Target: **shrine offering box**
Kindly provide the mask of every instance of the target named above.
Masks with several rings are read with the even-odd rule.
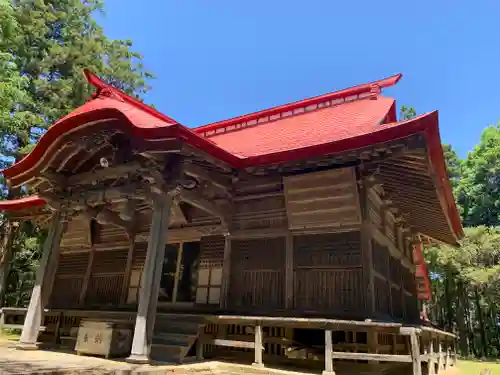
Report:
[[[80,354],[99,355],[107,358],[112,357],[117,357],[126,356],[130,353],[132,340],[132,323],[129,321],[121,321],[115,320],[107,321],[103,321],[87,319],[82,319],[79,328],[75,350]]]

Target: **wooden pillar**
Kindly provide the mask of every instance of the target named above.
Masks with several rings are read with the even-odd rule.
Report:
[[[262,357],[263,347],[263,343],[262,326],[259,322],[255,327],[255,340],[254,359],[254,363],[251,365],[258,367],[264,367]]]
[[[129,247],[127,257],[126,265],[124,274],[124,278],[122,286],[122,292],[120,300],[120,305],[122,306],[126,305],[128,296],[128,291],[130,283],[130,279],[132,271],[133,262],[133,258],[135,247],[135,234],[129,234]]]
[[[174,284],[172,296],[172,303],[176,303],[178,294],[178,289],[180,278],[181,267],[184,243],[181,241],[179,244],[179,246],[177,254],[176,269],[174,279]]]
[[[373,267],[372,240],[372,236],[370,220],[368,210],[368,189],[367,185],[363,183],[359,188],[362,220],[361,233],[361,249],[362,253],[363,275],[364,284],[366,288],[365,299],[366,303],[366,317],[370,318],[374,317],[376,313],[375,304],[374,276]]]
[[[230,278],[231,277],[230,273],[231,243],[231,238],[228,232],[225,235],[225,242],[223,260],[223,264],[221,285],[220,308],[227,308],[228,303],[228,299]]]
[[[147,252],[139,294],[139,301],[131,353],[127,360],[131,362],[142,363],[149,362],[149,356],[154,325],[159,288],[159,283],[161,276],[161,269],[163,261],[159,263],[160,258],[162,260],[164,256],[172,198],[170,195],[162,196],[156,195],[153,201],[153,216],[149,235]]]
[[[288,309],[293,309],[294,305],[294,258],[293,239],[293,235],[289,232],[286,237],[286,247],[285,262],[286,266],[285,271],[285,307]]]
[[[59,256],[60,242],[64,227],[62,211],[56,211],[52,216],[50,228],[47,237],[43,246],[43,252],[39,267],[37,271],[35,283],[31,296],[20,339],[17,349],[37,349],[37,340],[43,316],[44,302],[44,296],[48,293],[44,291],[49,285],[44,285],[47,280],[48,267],[54,258]]]
[[[335,375],[335,373],[333,367],[333,349],[332,334],[332,330],[325,330],[325,369],[322,373],[322,375]]]
[[[79,298],[79,306],[84,306],[85,302],[86,293],[87,291],[89,282],[91,277],[95,254],[95,248],[93,243],[92,242],[91,247],[90,253],[89,255],[87,267],[82,284],[82,285]]]
[[[410,333],[410,342],[412,359],[413,369],[413,375],[422,375],[422,370],[420,352],[419,338],[415,329],[412,329]]]

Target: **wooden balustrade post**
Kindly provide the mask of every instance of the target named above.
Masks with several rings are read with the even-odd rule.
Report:
[[[442,369],[444,369],[442,346],[441,338],[439,336],[438,338],[438,374],[440,373]]]
[[[200,361],[204,359],[203,354],[203,335],[199,335],[196,345],[196,358],[199,362]]]
[[[428,374],[430,375],[434,375],[436,374],[435,367],[435,360],[434,355],[435,357],[434,350],[434,338],[435,337],[431,336],[429,341],[428,358]]]
[[[52,215],[51,224],[47,237],[43,246],[43,251],[38,270],[37,269],[35,284],[33,288],[20,339],[17,348],[26,350],[37,349],[37,340],[43,317],[44,299],[48,285],[44,285],[47,280],[47,273],[50,272],[49,265],[54,262],[54,258],[59,256],[60,243],[64,227],[64,218],[61,211],[57,211]]]
[[[251,365],[258,367],[264,367],[263,360],[262,362],[263,343],[262,326],[260,322],[255,326],[255,334],[254,363]]]
[[[325,330],[325,369],[322,373],[322,375],[335,375],[335,373],[333,367],[333,352],[332,331],[330,330]]]
[[[445,341],[445,354],[444,369],[447,370],[450,366],[450,347],[448,338],[446,338]]]
[[[422,375],[422,368],[421,363],[420,350],[419,337],[418,337],[416,329],[411,329],[410,334],[410,340],[411,350],[413,369],[413,375]]]

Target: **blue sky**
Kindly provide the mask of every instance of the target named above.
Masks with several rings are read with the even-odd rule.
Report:
[[[398,104],[414,106],[419,114],[436,109],[440,110],[440,127],[443,141],[452,144],[462,157],[475,146],[483,128],[500,121],[500,32],[498,28],[499,1],[434,1],[422,0],[418,1],[260,0],[162,0],[135,1],[129,0],[105,0],[106,15],[98,18],[110,38],[133,39],[134,49],[144,55],[146,67],[158,77],[152,83],[153,89],[145,100],[183,124],[192,127],[378,79],[400,72],[405,76],[397,86],[385,91],[385,95],[394,97]]]

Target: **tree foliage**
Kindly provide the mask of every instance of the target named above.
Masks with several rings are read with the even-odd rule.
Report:
[[[148,82],[152,75],[144,68],[141,55],[133,50],[131,40],[110,40],[92,15],[103,10],[103,3],[98,0],[0,0],[0,161],[2,169],[25,155],[50,125],[86,101],[92,92],[83,75],[83,69],[88,68],[108,82],[139,99],[149,88]],[[6,244],[11,243],[14,254],[9,273],[5,273],[4,264],[0,263],[0,285],[5,276],[8,281],[7,303],[25,306],[33,282],[34,270],[38,260],[42,231],[26,223],[17,228],[10,225],[7,217],[0,217],[0,259],[11,259],[12,253],[6,255]],[[19,189],[13,190],[1,185],[1,197],[13,198],[24,192]],[[3,297],[3,290],[0,290],[0,304]]]

